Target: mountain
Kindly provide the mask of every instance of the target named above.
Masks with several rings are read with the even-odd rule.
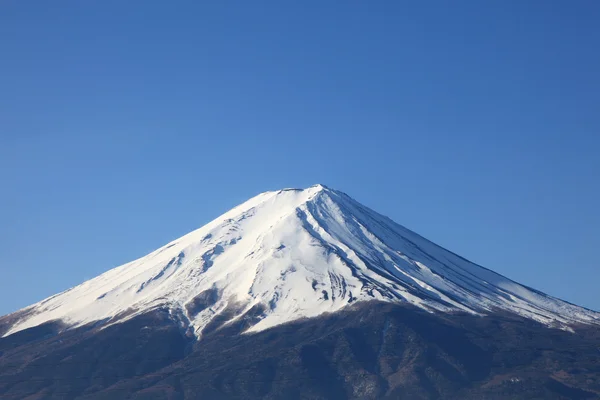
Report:
[[[600,394],[599,342],[600,313],[579,307],[519,284],[444,249],[335,190],[319,184],[303,190],[287,189],[260,194],[198,229],[141,258],[0,319],[0,397],[5,398],[57,398],[114,398],[115,391],[134,398],[439,398],[505,398],[593,398]]]
[[[248,331],[259,331],[300,318],[335,312],[352,303],[371,300],[411,304],[429,311],[451,312],[460,311],[481,315],[497,310],[504,310],[554,326],[566,328],[573,323],[600,323],[600,314],[572,305],[519,284],[470,262],[440,247],[360,204],[344,194],[317,184],[305,190],[287,189],[258,195],[197,230],[164,246],[142,258],[111,270],[76,287],[21,310],[6,335],[53,320],[60,320],[69,326],[74,327],[97,321],[116,323],[159,307],[165,307],[189,324],[195,336],[201,336],[203,329],[216,319],[233,320],[251,310],[256,314],[256,322]]]

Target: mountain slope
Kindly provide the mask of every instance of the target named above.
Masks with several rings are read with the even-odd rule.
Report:
[[[243,319],[248,331],[255,332],[305,317],[315,317],[327,312],[336,312],[352,303],[373,300],[396,303],[409,303],[431,312],[463,312],[480,315],[505,311],[549,325],[569,329],[569,324],[600,324],[600,314],[565,302],[521,285],[457,256],[358,203],[343,193],[318,185],[303,190],[290,189],[260,194],[228,212],[201,228],[137,260],[111,270],[78,286],[0,319],[5,328],[4,336],[51,321],[58,321],[70,328],[101,322],[106,325],[121,322],[158,308],[169,310],[170,316],[188,329],[187,334],[198,338],[218,326]]]
[[[497,313],[487,319],[465,313],[428,313],[414,306],[373,301],[356,303],[338,312],[280,325],[257,333],[238,334],[245,327],[239,324],[228,324],[220,329],[207,331],[199,341],[185,335],[166,309],[156,309],[107,327],[90,324],[55,334],[63,328],[50,323],[28,329],[0,339],[0,399],[99,400],[126,399],[147,400],[304,399],[335,400],[398,399],[421,400],[429,399],[502,400],[507,399],[538,400],[600,399],[600,367],[597,350],[600,346],[600,330],[590,325],[577,326],[574,333],[549,328],[536,322],[507,313]]]

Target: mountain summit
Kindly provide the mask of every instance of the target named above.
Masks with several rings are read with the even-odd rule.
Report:
[[[207,327],[243,321],[247,331],[259,331],[295,320],[335,312],[353,303],[375,300],[396,303],[408,303],[431,312],[461,312],[480,316],[499,311],[512,313],[552,326],[567,329],[574,323],[600,324],[600,314],[565,302],[514,282],[442,248],[387,218],[362,205],[345,194],[322,185],[316,185],[305,189],[286,189],[259,194],[200,228],[139,259],[111,270],[95,278],[8,316],[10,327],[4,332],[4,336],[51,321],[59,321],[72,328],[99,321],[108,325],[122,322],[154,309],[165,308],[188,329],[188,334],[200,338]]]

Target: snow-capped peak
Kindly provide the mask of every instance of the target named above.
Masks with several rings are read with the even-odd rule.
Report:
[[[430,311],[450,312],[459,311],[483,315],[499,310],[509,311],[554,326],[565,327],[574,323],[600,323],[600,314],[565,302],[521,285],[464,259],[444,249],[362,205],[344,194],[320,184],[304,189],[286,189],[259,194],[202,227],[137,260],[113,269],[91,280],[15,313],[19,318],[6,335],[53,320],[60,320],[73,327],[100,320],[115,323],[158,307],[168,307],[172,313],[185,320],[197,336],[217,316],[232,321],[252,311],[254,318],[250,331],[258,331],[303,317],[310,317],[339,310],[354,302],[373,300],[410,303]]]

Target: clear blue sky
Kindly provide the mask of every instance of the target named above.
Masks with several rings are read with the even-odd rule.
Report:
[[[140,256],[196,228],[258,192],[286,187],[306,187],[318,182],[340,190],[449,249],[520,282],[590,308],[600,309],[600,210],[600,1],[584,1],[306,1],[300,2],[38,1],[24,2],[13,0],[0,3],[0,315],[18,309]]]

